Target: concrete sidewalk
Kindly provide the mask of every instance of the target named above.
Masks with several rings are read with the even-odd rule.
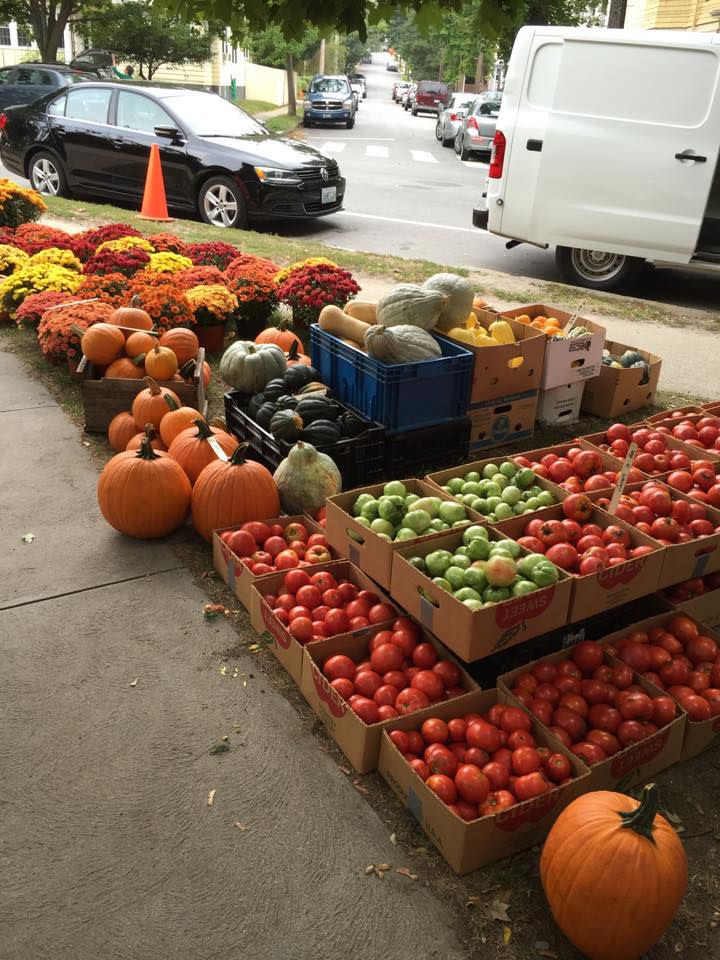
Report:
[[[64,413],[12,355],[0,353],[0,420],[4,441],[0,462],[2,571],[0,597],[0,648],[3,690],[0,712],[0,768],[3,772],[3,823],[0,859],[4,903],[0,925],[2,960],[282,960],[460,960],[465,956],[444,908],[424,885],[390,872],[382,882],[364,870],[372,862],[411,867],[383,824],[247,654],[232,660],[221,675],[221,657],[237,646],[237,636],[225,619],[206,622],[201,611],[206,598],[167,545],[126,540],[105,525],[94,502],[97,471]],[[211,756],[209,747],[229,735],[230,752]]]

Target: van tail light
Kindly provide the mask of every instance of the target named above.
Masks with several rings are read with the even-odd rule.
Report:
[[[456,113],[451,113],[450,118],[451,122],[455,122],[459,119]]]
[[[471,116],[468,120],[467,123],[467,127],[472,128],[476,130],[478,130],[478,124],[476,118]]]
[[[506,146],[506,139],[502,131],[497,130],[493,141],[488,177],[492,179],[501,179],[503,170]]]
[[[7,124],[7,120],[8,120],[7,116],[4,112],[0,114],[0,131],[4,130]]]

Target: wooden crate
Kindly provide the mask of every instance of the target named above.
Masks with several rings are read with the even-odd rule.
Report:
[[[134,398],[146,386],[143,380],[99,378],[92,364],[88,363],[82,373],[80,389],[85,415],[85,431],[91,432],[105,433],[113,417],[122,411],[130,411]],[[205,348],[199,347],[192,383],[176,381],[157,381],[158,385],[173,390],[183,405],[197,409],[204,418],[207,412],[207,403],[202,373],[205,356]]]

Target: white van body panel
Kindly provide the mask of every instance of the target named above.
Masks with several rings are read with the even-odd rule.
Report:
[[[488,180],[488,228],[492,233],[537,244],[589,249],[678,264],[688,263],[694,255],[715,172],[720,144],[720,50],[718,34],[527,27],[519,31],[510,60],[497,127],[507,138],[502,178]],[[677,153],[705,157],[705,162],[675,158]]]

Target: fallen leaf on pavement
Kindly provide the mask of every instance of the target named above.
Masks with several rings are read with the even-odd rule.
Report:
[[[351,776],[351,770],[348,768],[344,766],[339,766],[339,770],[344,774],[349,776],[350,774]]]
[[[369,792],[358,780],[353,781],[353,786],[360,792],[365,795],[368,795]]]
[[[129,684],[130,687],[136,687],[140,678],[136,677]]]
[[[203,607],[204,618],[209,620],[221,615],[226,615],[229,611],[225,608],[223,604],[211,603],[206,603]]]
[[[511,939],[512,935],[512,931],[510,927],[504,924],[503,929],[503,935],[502,939],[504,945],[508,945]]]
[[[236,828],[242,832],[247,832],[250,828],[247,826],[238,821],[235,821],[233,825]]]
[[[503,922],[509,922],[510,918],[507,913],[508,905],[509,904],[498,898],[494,898],[489,905],[489,914],[491,919],[497,920]]]
[[[415,881],[419,878],[414,874],[407,868],[401,867],[396,869],[396,873],[409,879]]]
[[[36,537],[36,535],[32,533],[27,533],[22,537],[22,541],[29,544],[33,542]]]
[[[207,806],[209,807],[213,806],[215,794],[216,794],[216,789],[212,789],[208,794],[207,801]]]
[[[213,755],[226,752],[230,750],[229,744],[225,742],[221,742],[213,745],[210,749],[209,753]]]
[[[397,841],[396,835],[394,832],[390,835],[389,839],[391,844],[396,845]]]

